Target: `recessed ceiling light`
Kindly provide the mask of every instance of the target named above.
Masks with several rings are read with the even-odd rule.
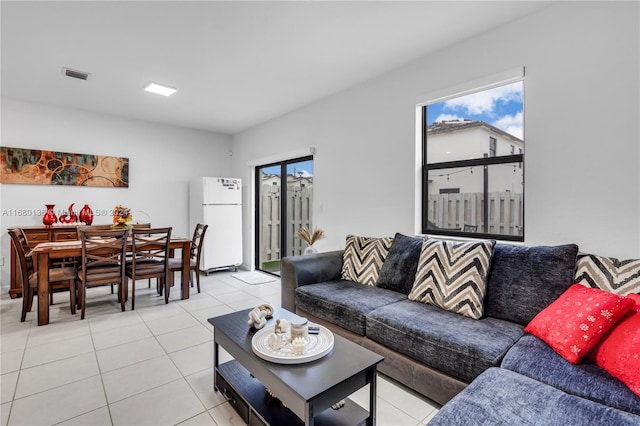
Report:
[[[157,94],[165,96],[170,96],[175,93],[177,89],[172,87],[152,82],[151,82],[143,89],[146,91]]]

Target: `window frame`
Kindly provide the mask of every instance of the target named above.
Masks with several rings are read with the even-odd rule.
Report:
[[[489,138],[489,157],[497,157],[497,140],[495,137],[491,136]]]
[[[522,235],[493,234],[480,230],[476,232],[466,232],[462,230],[446,229],[431,229],[427,226],[429,222],[428,211],[428,190],[429,172],[434,170],[456,168],[462,168],[478,166],[486,166],[504,164],[519,163],[519,168],[524,168],[524,153],[499,156],[488,156],[480,158],[433,163],[429,164],[427,156],[427,109],[429,105],[439,102],[445,99],[439,100],[423,104],[421,108],[420,120],[421,130],[422,161],[421,192],[422,199],[421,208],[422,217],[421,226],[423,234],[427,234],[441,236],[460,237],[478,239],[490,239],[519,242],[524,242],[525,230],[523,229]],[[483,213],[486,227],[489,207],[489,203],[484,202]],[[524,222],[525,191],[524,178],[524,169],[523,171],[523,190],[522,194],[523,200],[522,213]],[[483,190],[486,201],[488,192],[488,184],[485,180]],[[486,88],[479,88],[477,92],[488,89]],[[494,88],[503,84],[495,84]],[[449,99],[459,96],[453,95]],[[524,81],[522,78],[518,80]]]

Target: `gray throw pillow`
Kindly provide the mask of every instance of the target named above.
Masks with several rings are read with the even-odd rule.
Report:
[[[528,324],[535,316],[557,298],[574,283],[574,275],[578,250],[578,246],[574,244],[555,246],[546,246],[528,247],[504,244],[497,244],[494,248],[492,260],[492,265],[487,285],[487,293],[485,299],[485,311],[488,316],[511,321],[524,325]]]
[[[400,233],[396,233],[392,244],[381,268],[376,286],[387,289],[396,291],[408,295],[412,288],[414,281],[422,246],[423,238],[406,236]]]

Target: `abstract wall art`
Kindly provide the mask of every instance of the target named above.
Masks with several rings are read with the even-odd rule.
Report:
[[[86,186],[103,187],[129,187],[129,158],[58,152],[53,151],[6,147],[0,147],[0,183],[24,184]]]

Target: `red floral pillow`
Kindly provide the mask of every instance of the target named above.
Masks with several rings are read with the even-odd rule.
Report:
[[[572,364],[576,364],[582,356],[586,354],[615,323],[634,307],[635,303],[632,299],[594,288],[589,288],[579,284],[574,284],[546,308],[537,314],[523,331],[533,334],[544,341],[560,355]]]
[[[627,295],[625,296],[635,301],[635,308],[633,308],[637,311],[640,311],[640,294],[631,293]]]
[[[595,361],[601,368],[627,385],[631,391],[640,397],[640,312],[639,305],[635,305],[637,309],[628,314],[617,323],[596,345],[589,354],[589,357]]]

